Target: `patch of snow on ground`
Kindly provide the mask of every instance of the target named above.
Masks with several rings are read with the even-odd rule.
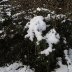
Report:
[[[35,71],[31,70],[29,66],[23,65],[21,64],[23,63],[14,63],[12,64],[7,66],[1,67],[0,68],[0,72],[33,72]]]

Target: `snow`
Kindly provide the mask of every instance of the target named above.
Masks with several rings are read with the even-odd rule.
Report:
[[[5,33],[2,35],[1,35],[0,39],[4,39],[5,38],[7,34]]]
[[[55,29],[51,29],[46,35],[45,38],[48,44],[57,44],[59,41],[60,37],[58,33],[57,33]]]
[[[51,21],[51,14],[48,14],[46,18],[45,19],[49,21],[50,19]]]
[[[46,28],[48,28],[46,24],[43,20],[45,19],[47,21],[48,19],[48,21],[52,19],[58,19],[56,20],[61,19],[63,19],[62,23],[66,21],[66,16],[62,14],[55,14],[54,10],[52,13],[51,11],[51,13],[47,15],[47,17],[40,16],[36,16],[30,20],[31,21],[27,23],[25,27],[25,28],[29,29],[27,31],[27,35],[26,33],[25,38],[28,38],[32,41],[34,41],[34,37],[36,37],[37,41],[37,43],[43,39],[46,40],[46,41],[49,46],[47,48],[40,52],[40,54],[45,54],[46,56],[50,55],[48,54],[54,50],[53,48],[53,44],[57,44],[58,43],[60,39],[60,35],[58,34],[54,28],[53,28],[49,31],[48,32],[45,36],[42,36],[42,32],[46,30]],[[61,67],[56,69],[55,68],[55,72],[72,72],[72,59],[71,61],[72,57],[72,54],[69,58],[68,51],[66,50],[64,50],[65,58],[67,62],[67,65],[63,65],[62,62],[61,58],[60,60],[59,58],[58,65]],[[39,8],[38,6],[37,11],[43,11],[41,10],[47,11],[49,10],[44,10],[43,8]],[[66,38],[64,38],[64,42],[66,45],[67,41],[66,43]],[[71,56],[71,60],[70,58]],[[70,53],[71,55],[71,52]]]
[[[34,72],[34,70],[30,69],[30,66],[23,65],[21,62],[17,62],[13,63],[13,64],[1,67],[0,68],[0,72]]]
[[[48,44],[50,46],[48,48],[42,51],[41,50],[41,54],[45,54],[46,56],[49,55],[49,52],[52,52],[52,46],[53,48],[52,44],[57,44],[58,43],[60,38],[59,34],[54,30],[56,29],[51,29],[46,35],[44,38]]]
[[[8,16],[11,16],[11,12],[6,12]]]
[[[52,11],[51,14],[55,14],[55,11]]]
[[[50,54],[48,53],[53,51],[52,48],[53,47],[52,44],[57,44],[59,41],[60,37],[58,33],[57,33],[55,29],[51,29],[43,38],[42,33],[42,32],[46,30],[46,24],[43,20],[45,19],[41,16],[37,16],[33,18],[30,20],[31,21],[27,23],[25,27],[26,28],[28,28],[27,33],[25,36],[25,38],[29,38],[32,42],[35,36],[37,40],[36,44],[37,43],[38,46],[40,40],[41,41],[42,39],[46,40],[46,41],[49,46],[48,48],[40,52],[40,54],[45,54],[46,56]]]
[[[38,7],[36,10],[39,11],[47,11],[51,12],[49,9],[43,8]]]
[[[34,35],[37,39],[37,41],[41,41],[43,37],[42,36],[42,31],[46,30],[46,25],[44,21],[43,22],[44,18],[41,16],[38,16],[34,17],[34,18],[30,20],[31,21],[27,23],[25,27],[25,28],[29,28],[27,32],[29,34],[25,35],[25,39],[26,38],[28,37],[32,42],[34,37]]]
[[[62,14],[59,14],[55,16],[57,17],[55,18],[59,19],[66,18],[66,15]]]
[[[66,20],[65,19],[60,23],[64,23]]]
[[[58,64],[60,67],[61,68],[55,69],[55,72],[68,72],[67,66],[62,64],[61,58],[59,58]]]
[[[0,18],[0,22],[4,22],[5,20],[6,19]]]
[[[58,63],[60,67],[61,68],[55,69],[55,72],[72,72],[72,65],[66,66],[68,65],[64,65],[63,66],[62,61],[58,61]]]
[[[68,66],[71,65],[71,61],[68,55],[68,50],[64,50],[65,58],[67,61]]]
[[[0,34],[3,33],[3,30],[0,30]]]
[[[25,36],[25,38],[28,38],[32,41],[34,41],[34,37],[36,37],[37,41],[37,43],[43,39],[46,40],[46,41],[49,46],[47,48],[40,52],[40,54],[45,54],[46,56],[50,55],[48,54],[53,51],[52,47],[53,49],[53,44],[57,44],[59,41],[60,37],[58,33],[57,33],[55,29],[51,29],[45,36],[42,36],[42,32],[46,30],[47,25],[46,24],[43,20],[44,20],[44,18],[43,16],[37,16],[33,18],[30,20],[31,21],[27,23],[25,27],[26,28],[28,28],[27,33]],[[23,64],[19,62],[17,62],[13,63],[13,64],[1,67],[0,68],[0,72],[34,72],[31,68],[30,70],[30,66],[23,65]],[[71,55],[68,55],[68,50],[64,50],[65,58],[67,62],[67,65],[63,65],[61,59],[59,59],[58,63],[60,67],[61,68],[55,69],[55,72],[72,72],[72,49],[70,49],[69,54]],[[59,19],[67,17],[66,16],[62,14],[55,14],[55,13],[53,10],[52,12],[50,10],[43,8],[39,8],[38,6],[37,11],[48,11],[52,13],[50,13],[48,14],[46,18],[45,16],[45,19],[49,21],[49,20],[54,19]],[[14,18],[20,15],[25,13],[25,11],[20,11],[22,12],[17,13],[12,16]],[[10,16],[11,16],[11,12],[7,12],[7,15]],[[2,22],[6,20],[2,18],[0,18],[0,22],[1,20]],[[7,6],[11,7],[11,5],[0,5],[3,6]],[[7,35],[5,34],[1,36],[3,38]],[[67,43],[65,38],[64,41],[65,45]],[[66,21],[65,18],[62,22],[62,23]],[[0,34],[4,31],[0,30]],[[4,1],[9,1],[7,0],[1,0]],[[23,57],[28,57],[26,55]],[[21,24],[21,22],[18,23]],[[59,9],[61,9],[60,7]],[[27,17],[28,19],[28,16]]]
[[[0,7],[11,7],[11,5],[0,5]]]
[[[61,10],[63,8],[58,8]]]
[[[12,18],[14,18],[20,15],[25,13],[25,11],[20,11],[22,12],[17,13],[12,16]]]
[[[71,60],[72,63],[72,49],[70,47],[69,52],[69,57]]]
[[[7,0],[1,0],[4,1],[9,1]]]
[[[64,50],[65,58],[67,60],[68,70],[70,72],[72,72],[72,64],[71,59],[70,59],[68,54],[68,50]]]
[[[48,21],[56,19],[57,20],[64,19],[62,22],[62,23],[65,22],[66,18],[66,15],[60,14],[55,14],[55,12],[53,11],[49,13],[45,18],[46,21]]]
[[[67,62],[67,65],[63,65],[62,62],[61,58],[58,58],[58,64],[61,67],[56,69],[56,68],[54,72],[72,72],[72,49],[69,50],[69,52],[68,52],[68,50],[64,50],[65,58]],[[68,54],[69,53],[69,54]],[[71,56],[71,57],[70,57]]]
[[[9,0],[3,0],[1,1],[0,2],[0,3],[8,1]]]
[[[41,10],[38,6],[37,11],[41,11]]]
[[[49,55],[50,52],[52,52],[52,45],[50,46],[46,49],[40,52],[40,54],[45,54],[46,56]]]

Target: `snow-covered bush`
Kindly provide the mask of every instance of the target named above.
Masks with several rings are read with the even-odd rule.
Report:
[[[28,32],[27,30],[28,34],[24,36],[26,37],[24,38],[29,37],[30,40],[33,41],[34,35],[37,39],[37,41],[41,41],[42,39],[42,31],[46,30],[46,25],[44,21],[43,22],[44,18],[41,16],[36,16],[38,17],[34,17],[30,22],[31,23],[27,23],[25,27],[25,28],[29,28]]]
[[[10,63],[10,65],[4,68],[0,69],[0,70],[4,70],[3,72],[11,66],[15,64],[16,66],[14,67],[18,67],[19,63],[14,64],[12,63],[16,61],[20,61],[24,64],[22,65],[22,63],[18,69],[14,69],[14,71],[19,71],[17,70],[22,69],[21,71],[22,72],[22,70],[26,70],[26,68],[32,72],[34,71],[30,70],[30,69],[34,68],[35,70],[35,72],[50,72],[54,70],[57,72],[61,71],[58,69],[62,69],[65,68],[67,72],[67,70],[71,67],[72,67],[71,60],[70,62],[71,56],[71,51],[70,54],[70,58],[68,54],[70,50],[71,47],[72,49],[72,21],[67,18],[66,15],[61,14],[57,14],[53,11],[51,12],[50,10],[43,8],[37,8],[37,9],[31,12],[29,11],[28,13],[31,15],[27,16],[26,16],[27,14],[24,15],[25,12],[23,11],[16,13],[12,15],[2,22],[0,22],[0,66],[3,66],[7,64],[8,63]],[[12,71],[13,67],[7,72]],[[23,66],[24,65],[27,65],[25,69]],[[30,67],[30,68],[28,67],[29,65]],[[4,0],[6,1],[8,0]]]
[[[62,62],[63,64],[67,64],[68,65],[69,63],[66,62],[70,59],[68,58],[68,60],[66,59],[66,57],[69,57],[67,55],[65,55],[64,50],[69,50],[69,47],[72,48],[72,45],[70,44],[71,42],[70,41],[72,40],[72,37],[71,36],[72,36],[72,32],[71,31],[72,31],[72,21],[68,19],[67,18],[66,15],[63,15],[63,14],[55,14],[54,12],[51,12],[49,11],[50,13],[47,15],[47,17],[43,17],[43,19],[42,18],[40,18],[41,16],[37,16],[31,19],[30,22],[27,23],[26,25],[25,28],[27,28],[27,34],[25,35],[25,38],[29,38],[29,40],[31,40],[32,42],[36,43],[36,46],[38,46],[35,48],[36,49],[36,55],[38,54],[37,61],[36,63],[39,61],[40,61],[41,63],[38,64],[35,66],[36,72],[38,72],[38,70],[42,72],[43,71],[43,72],[51,72],[55,67],[58,67],[58,65],[60,66],[59,64],[57,64],[57,61],[58,61],[57,57],[61,57],[62,58]],[[43,25],[42,20],[44,22],[44,27],[45,29],[44,29],[40,26]],[[41,11],[43,10],[38,8],[37,10],[40,12]],[[36,35],[36,33],[35,32],[39,32],[37,34],[40,33],[39,35]],[[43,42],[44,44],[42,45],[42,44],[40,44],[42,41],[45,41]],[[42,67],[45,67],[46,70],[43,70]],[[40,28],[42,28],[41,30],[36,30]],[[36,68],[41,67],[37,70]],[[69,41],[69,37],[71,40]],[[34,40],[34,38],[37,38]],[[38,40],[38,37],[40,40]],[[37,44],[37,42],[40,42]],[[43,29],[43,31],[41,31]],[[40,45],[42,45],[41,47]],[[42,70],[40,70],[41,68]],[[34,20],[34,19],[36,19]],[[69,29],[69,28],[71,28]],[[44,32],[46,32],[44,33]],[[38,49],[38,48],[40,48]],[[40,20],[41,20],[41,21]],[[35,25],[35,26],[34,26]],[[40,35],[40,36],[39,36]],[[44,46],[43,46],[44,45]],[[43,47],[42,46],[43,46]],[[36,48],[37,48],[37,49]],[[68,52],[67,52],[68,53]],[[71,63],[70,63],[71,64]],[[71,65],[72,66],[72,65]],[[68,66],[69,67],[69,66]],[[70,70],[70,69],[69,70]]]

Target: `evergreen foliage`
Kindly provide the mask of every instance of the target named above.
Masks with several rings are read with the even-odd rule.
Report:
[[[47,30],[43,32],[43,36],[44,35],[52,28],[55,28],[58,33],[59,33],[60,37],[60,42],[57,44],[52,46],[54,47],[52,48],[56,49],[47,56],[39,54],[39,52],[43,50],[48,47],[48,46],[45,40],[40,41],[40,44],[38,45],[36,45],[36,39],[35,37],[33,42],[32,42],[27,38],[26,40],[24,37],[27,33],[27,29],[24,30],[24,27],[29,20],[24,18],[24,17],[19,18],[18,16],[18,19],[13,19],[12,16],[13,15],[9,16],[4,12],[6,12],[4,8],[3,11],[4,13],[2,14],[2,18],[6,19],[2,22],[0,22],[0,30],[4,31],[1,33],[0,34],[0,66],[5,65],[7,63],[12,63],[16,61],[20,61],[23,62],[24,65],[29,65],[32,67],[30,68],[35,68],[35,71],[38,72],[51,72],[51,71],[55,69],[53,68],[58,68],[59,66],[57,65],[58,59],[56,58],[60,57],[62,58],[62,62],[63,64],[67,64],[66,60],[65,59],[64,51],[65,49],[69,50],[69,48],[72,48],[72,21],[68,19],[64,20],[66,21],[64,22],[63,23],[64,19],[52,19],[49,21],[44,20],[47,25],[51,25],[46,29]],[[36,14],[46,16],[46,12],[45,15],[42,11],[41,13],[39,12]],[[66,44],[64,41],[66,38]],[[4,3],[3,2],[0,4],[0,5]],[[13,10],[10,11],[13,12]]]

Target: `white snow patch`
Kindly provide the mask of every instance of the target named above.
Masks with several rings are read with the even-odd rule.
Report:
[[[49,21],[50,19],[51,21],[51,14],[48,14],[47,17],[44,18]]]
[[[43,8],[38,7],[36,10],[39,11],[46,11],[51,12],[49,9]]]
[[[58,33],[57,33],[55,29],[51,29],[46,35],[45,38],[48,44],[57,44],[59,41],[60,37]]]
[[[40,52],[40,54],[45,54],[46,56],[49,55],[50,52],[52,52],[52,47],[53,46],[49,47],[46,49]]]
[[[22,63],[18,62],[17,64],[16,62],[14,63],[13,64],[2,67],[0,67],[0,72],[34,72],[34,70],[30,69],[30,66],[22,65]]]
[[[65,22],[66,16],[67,15],[59,14],[55,14],[54,10],[53,12],[50,12],[45,18],[46,21],[52,20],[57,19],[55,20],[64,19],[62,22],[62,23]]]
[[[69,52],[69,57],[71,60],[72,63],[72,49],[70,47]]]
[[[68,55],[68,50],[64,50],[65,58],[67,60],[67,64],[70,65],[71,63],[71,61]]]
[[[62,14],[59,14],[55,16],[57,17],[55,18],[59,19],[66,18],[66,15]]]
[[[61,10],[63,8],[58,8]]]
[[[65,19],[60,23],[64,23],[66,20]]]
[[[11,12],[7,12],[5,13],[9,16],[11,16]]]
[[[45,54],[46,56],[50,54],[48,53],[53,51],[52,46],[53,48],[52,44],[57,44],[59,41],[60,37],[58,33],[57,33],[55,29],[51,29],[43,38],[42,33],[42,32],[46,30],[46,26],[47,26],[45,22],[43,20],[45,19],[41,16],[38,16],[34,17],[34,18],[30,20],[31,21],[27,23],[25,27],[26,28],[28,28],[27,33],[25,36],[25,38],[29,38],[32,42],[35,36],[37,38],[37,42],[35,43],[39,44],[39,41],[43,40],[42,39],[46,40],[47,44],[48,42],[49,47],[46,49],[40,52],[40,54]]]
[[[29,28],[27,32],[29,34],[25,35],[25,39],[26,38],[28,37],[32,42],[34,37],[34,35],[37,39],[37,41],[41,41],[43,39],[42,35],[42,31],[46,30],[46,25],[44,21],[43,22],[44,18],[41,16],[37,16],[32,19],[31,20],[31,21],[26,24],[25,28]]]
[[[9,1],[7,0],[1,0],[4,1]]]
[[[52,52],[52,46],[53,48],[52,44],[57,44],[58,43],[60,38],[59,34],[54,30],[56,29],[51,29],[46,35],[44,38],[49,45],[50,46],[46,49],[42,51],[41,50],[41,54],[45,54],[46,56],[49,55],[49,52]]]
[[[72,72],[72,62],[71,62],[72,61],[70,56],[72,56],[71,53],[72,52],[72,49],[70,49],[71,52],[70,53],[68,52],[68,50],[64,50],[65,58],[67,62],[67,65],[64,65],[62,64],[62,61],[60,57],[58,62],[58,65],[61,67],[56,69],[56,68],[54,72]],[[69,53],[69,54],[68,54]]]
[[[61,59],[60,61],[59,59],[58,64],[60,67],[61,68],[55,69],[55,72],[68,72],[67,65],[63,65]]]
[[[37,11],[41,11],[41,7],[40,9],[38,6]]]
[[[64,50],[65,58],[67,62],[68,67],[68,71],[71,72],[72,72],[72,66],[71,59],[70,59],[68,54],[68,50]]]
[[[65,37],[62,39],[64,39],[63,42],[65,45],[67,42]]]
[[[3,33],[3,30],[0,30],[0,34]]]
[[[14,18],[20,15],[25,13],[25,11],[20,11],[22,12],[17,13],[12,16],[12,18]]]
[[[0,18],[0,22],[4,22],[5,20],[6,19]]]

